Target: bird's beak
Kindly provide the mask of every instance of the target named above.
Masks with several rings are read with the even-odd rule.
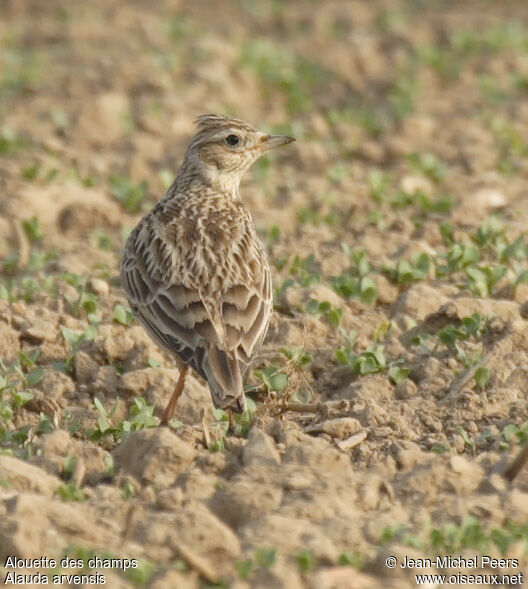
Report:
[[[289,136],[281,135],[264,135],[261,139],[261,144],[264,151],[283,145],[293,142],[295,138]]]

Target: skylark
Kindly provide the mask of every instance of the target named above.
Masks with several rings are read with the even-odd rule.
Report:
[[[175,390],[162,417],[162,425],[170,422],[190,366],[208,381],[214,404],[218,407],[242,413],[246,407],[242,378],[251,358],[258,352],[267,331],[272,310],[272,282],[265,250],[257,236],[252,217],[239,196],[240,177],[269,149],[294,141],[293,137],[265,134],[244,121],[221,115],[201,115],[196,121],[198,131],[190,143],[176,178],[161,201],[142,219],[129,236],[122,259],[121,280],[129,302],[138,319],[157,343],[174,353],[183,363]]]

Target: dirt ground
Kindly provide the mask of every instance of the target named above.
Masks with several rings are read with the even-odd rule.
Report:
[[[92,0],[88,2],[3,0],[0,23],[0,577],[16,574],[101,574],[110,588],[351,589],[415,586],[415,574],[436,570],[400,568],[404,558],[489,555],[515,561],[463,569],[462,574],[519,574],[528,565],[528,467],[510,485],[500,474],[528,437],[528,11],[526,2],[385,0],[310,2],[262,1]],[[251,409],[238,420],[236,436],[227,434],[226,414],[213,408],[206,383],[190,376],[170,428],[156,427],[179,373],[174,360],[158,348],[133,319],[119,284],[120,250],[129,231],[171,183],[198,115],[209,112],[231,113],[264,129],[292,133],[298,141],[260,161],[243,181],[242,192],[270,254],[275,290],[275,310],[268,337],[246,380]],[[7,558],[56,558],[56,568],[25,561],[16,569]],[[386,566],[389,555],[398,558],[396,569]],[[456,565],[438,573],[460,574]]]

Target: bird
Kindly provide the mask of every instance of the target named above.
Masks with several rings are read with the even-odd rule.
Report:
[[[162,198],[139,222],[127,239],[121,262],[121,282],[133,313],[155,342],[179,358],[182,367],[174,390],[161,419],[161,425],[167,425],[172,418],[190,367],[208,382],[214,405],[229,412],[230,423],[234,424],[233,413],[243,413],[247,408],[242,379],[252,358],[258,353],[267,332],[272,311],[272,278],[265,248],[257,234],[251,214],[240,196],[239,185],[243,175],[266,151],[295,141],[291,136],[269,134],[240,119],[220,114],[204,114],[195,119],[197,131],[188,146],[174,181]]]

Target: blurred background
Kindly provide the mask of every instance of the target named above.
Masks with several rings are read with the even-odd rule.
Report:
[[[8,513],[0,501],[0,544],[21,556],[48,551],[46,531],[53,530],[56,553],[73,544],[99,550],[119,550],[145,559],[140,577],[113,578],[114,586],[267,588],[334,587],[409,587],[410,577],[387,571],[383,555],[487,550],[526,559],[528,487],[526,471],[510,487],[496,474],[528,438],[527,405],[528,221],[528,3],[521,0],[331,0],[326,2],[273,0],[178,1],[174,0],[2,0],[0,12],[0,387],[0,494],[5,480],[22,500]],[[200,113],[229,113],[267,130],[295,135],[296,143],[265,156],[245,177],[241,191],[270,254],[275,290],[275,313],[264,349],[248,379],[252,400],[235,439],[225,436],[225,415],[214,411],[206,387],[193,377],[179,405],[173,432],[154,427],[176,376],[171,359],[159,351],[135,322],[119,285],[119,255],[128,232],[171,184]],[[277,403],[324,403],[326,414],[289,412],[279,418]],[[207,563],[197,572],[179,552],[174,529]],[[29,477],[24,463],[9,475],[4,454],[36,467]],[[211,444],[203,442],[202,411],[211,431]],[[76,470],[71,454],[83,458],[86,469]],[[250,458],[266,447],[265,465]],[[127,519],[129,506],[139,511],[138,523]],[[38,501],[23,498],[29,488],[41,496]],[[32,534],[18,533],[31,520]],[[64,518],[62,500],[72,503]]]

